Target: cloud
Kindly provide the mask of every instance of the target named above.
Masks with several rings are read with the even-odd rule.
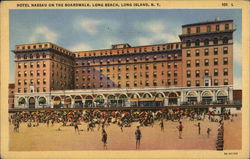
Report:
[[[141,31],[142,31],[144,36],[143,36],[136,38],[136,42],[140,45],[145,45],[158,43],[175,42],[179,42],[178,33],[179,35],[181,31],[179,30],[168,30],[167,25],[160,21],[149,21],[149,22],[142,23],[144,22],[134,24],[136,28],[137,29]]]
[[[46,26],[38,26],[40,27],[36,27],[34,31],[29,38],[29,41],[30,43],[35,42],[42,41],[40,42],[47,41],[56,43],[58,38],[58,34],[56,33]]]
[[[85,31],[90,34],[93,35],[97,34],[99,31],[100,24],[101,26],[103,22],[101,20],[93,19],[82,19],[80,23],[81,28],[85,30],[83,31]]]
[[[74,52],[77,51],[83,51],[92,50],[92,47],[89,45],[84,43],[81,43],[74,45],[70,47],[69,46],[69,50]]]

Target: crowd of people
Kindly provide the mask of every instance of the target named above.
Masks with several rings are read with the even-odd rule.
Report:
[[[126,110],[108,111],[110,110],[101,111],[97,109],[91,110],[44,110],[29,112],[31,111],[26,111],[18,112],[10,114],[9,122],[14,126],[14,132],[19,132],[20,123],[25,123],[29,127],[37,127],[41,124],[45,124],[49,127],[50,126],[54,126],[54,123],[58,123],[60,126],[57,130],[59,131],[63,128],[61,127],[70,126],[74,127],[75,133],[80,134],[81,129],[77,126],[83,122],[87,124],[86,131],[91,131],[102,129],[101,133],[103,145],[104,149],[107,149],[107,144],[108,136],[105,128],[111,124],[115,124],[119,127],[122,133],[124,127],[131,127],[132,123],[135,122],[139,123],[136,129],[135,133],[136,145],[136,149],[139,149],[140,145],[140,140],[142,136],[142,132],[140,131],[140,127],[150,126],[154,126],[155,121],[159,121],[160,125],[161,131],[164,131],[164,120],[167,121],[179,122],[179,126],[177,126],[179,133],[179,139],[182,139],[182,132],[184,128],[182,124],[182,120],[198,121],[207,120],[220,123],[224,120],[230,119],[234,116],[229,113],[222,114],[217,114],[213,111],[196,111],[192,109],[175,109],[153,110],[134,110],[124,111]],[[201,125],[199,121],[198,125],[194,125],[198,128],[198,134],[200,134],[201,129]],[[208,138],[212,129],[208,128],[207,132]]]

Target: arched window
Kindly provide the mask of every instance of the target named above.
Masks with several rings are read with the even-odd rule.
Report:
[[[209,45],[209,40],[207,39],[204,40],[204,45],[207,46]]]
[[[189,47],[191,46],[191,41],[189,39],[186,43],[186,46]]]
[[[216,38],[214,38],[213,42],[215,45],[218,44],[218,39]]]
[[[200,46],[200,40],[198,38],[195,42],[195,46]]]
[[[225,37],[223,39],[223,44],[227,44],[228,43],[228,39],[229,38]]]

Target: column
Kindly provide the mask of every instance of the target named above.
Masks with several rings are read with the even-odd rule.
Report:
[[[83,99],[82,102],[82,107],[85,107],[85,99]]]
[[[18,106],[18,97],[17,96],[13,97],[15,98],[14,103],[14,108],[17,108]]]
[[[71,101],[71,106],[69,107],[74,108],[74,104],[75,102],[73,98]]]
[[[131,98],[128,98],[127,101],[127,106],[130,107],[131,105]]]
[[[197,91],[198,97],[197,98],[197,102],[199,103],[203,102],[202,101],[201,91]]]
[[[108,107],[108,101],[106,97],[104,100],[104,107]]]
[[[39,104],[39,97],[34,97],[35,99],[35,108],[39,108],[40,107]]]
[[[29,108],[29,102],[28,97],[25,97],[25,100],[28,102],[25,103],[24,108]]]
[[[229,87],[228,90],[228,96],[230,104],[233,103],[233,89]]]
[[[214,91],[216,90],[212,91],[213,95],[212,98],[212,102],[215,103],[216,101],[216,91]]]
[[[168,106],[168,98],[167,96],[164,100],[164,106]]]

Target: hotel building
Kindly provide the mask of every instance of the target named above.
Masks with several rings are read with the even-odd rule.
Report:
[[[96,107],[127,106],[167,106],[171,105],[231,103],[233,100],[233,34],[233,20],[223,20],[188,24],[182,26],[182,34],[179,36],[180,42],[167,43],[141,46],[132,46],[128,44],[116,44],[111,46],[111,49],[105,49],[74,52],[70,51],[50,42],[31,44],[16,45],[14,52],[15,56],[15,108],[71,107],[69,108]]]

